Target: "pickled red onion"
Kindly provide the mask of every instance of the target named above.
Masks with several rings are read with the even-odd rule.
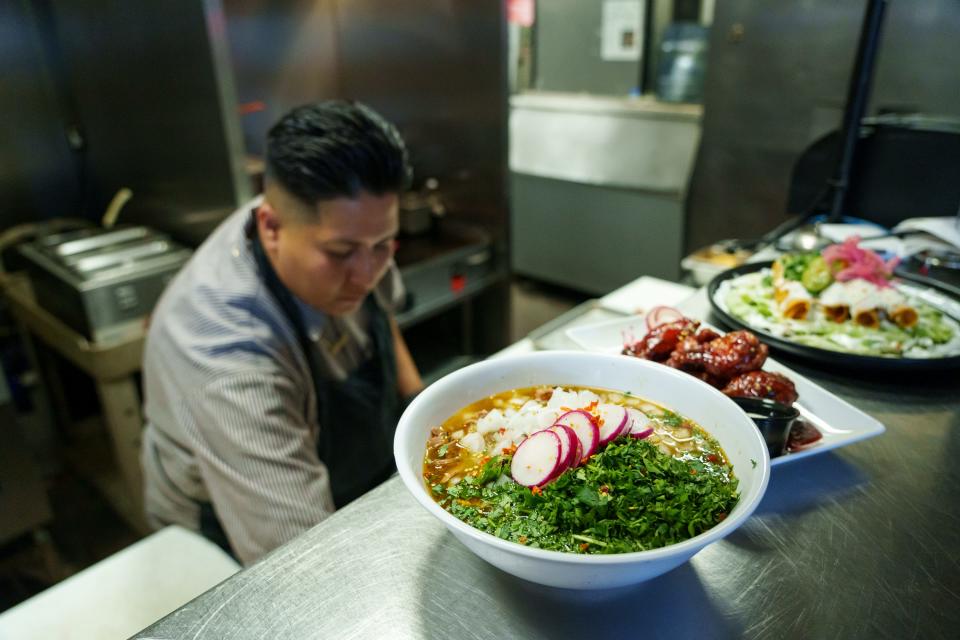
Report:
[[[872,251],[858,246],[860,236],[850,236],[842,243],[829,246],[822,251],[822,256],[829,266],[833,267],[838,261],[844,266],[834,274],[835,280],[843,282],[859,278],[866,280],[882,288],[892,286],[889,281],[893,274],[893,270],[901,260],[898,256],[884,262],[880,256]]]

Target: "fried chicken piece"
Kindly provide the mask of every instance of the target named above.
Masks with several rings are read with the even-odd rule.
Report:
[[[701,344],[710,342],[722,336],[712,329],[708,328],[702,328],[697,332],[696,337],[696,341]]]
[[[711,330],[705,329],[695,335],[689,335],[682,339],[668,359],[663,364],[683,371],[710,384],[718,389],[723,388],[728,381],[729,377],[719,377],[706,371],[703,358],[708,346],[699,341],[702,333],[708,331],[715,335]]]
[[[755,335],[748,331],[741,330],[728,333],[704,345],[701,351],[690,353],[690,358],[698,360],[702,363],[704,370],[716,377],[730,379],[747,372],[759,370],[763,365],[768,355],[769,348],[759,341]]]
[[[766,397],[791,405],[797,398],[797,392],[791,380],[779,374],[760,371],[768,355],[768,347],[749,331],[735,331],[722,335],[710,328],[699,328],[699,321],[684,318],[656,326],[642,338],[630,345],[625,346],[622,353],[662,363],[685,372],[721,390],[729,396]]]
[[[697,378],[718,389],[723,389],[728,382],[728,378],[719,377],[715,376],[704,370],[699,370],[681,369],[686,373]],[[678,369],[682,367],[674,367]]]
[[[699,322],[685,318],[672,322],[656,326],[643,337],[632,345],[628,345],[624,350],[625,354],[656,361],[663,362],[670,358],[671,354],[686,337],[693,335],[699,326]]]
[[[669,366],[687,371],[702,371],[704,368],[702,361],[702,356],[707,347],[705,344],[701,344],[694,335],[688,335],[679,342],[665,363]]]
[[[787,405],[791,405],[797,400],[798,396],[794,383],[782,374],[764,371],[751,371],[733,378],[722,390],[723,394],[733,397],[749,397],[768,398]]]

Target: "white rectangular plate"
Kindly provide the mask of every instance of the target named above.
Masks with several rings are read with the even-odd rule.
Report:
[[[769,357],[763,369],[785,374],[794,382],[799,396],[796,404],[802,416],[822,433],[822,439],[805,449],[776,457],[771,460],[773,466],[797,460],[882,434],[886,429],[882,423],[811,381]],[[606,353],[621,353],[626,339],[639,339],[647,333],[643,315],[635,315],[567,329],[568,338],[585,350]]]

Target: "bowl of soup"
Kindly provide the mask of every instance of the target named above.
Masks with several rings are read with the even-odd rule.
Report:
[[[654,362],[614,355],[582,352],[539,352],[484,361],[458,370],[429,386],[410,404],[399,421],[394,442],[395,459],[401,479],[414,498],[471,551],[499,569],[531,582],[562,588],[599,589],[639,583],[678,567],[706,546],[730,534],[751,515],[764,494],[769,478],[769,455],[764,440],[749,417],[727,396],[692,376]]]

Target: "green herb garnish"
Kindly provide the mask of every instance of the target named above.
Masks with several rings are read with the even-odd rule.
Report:
[[[471,526],[505,539],[543,549],[583,553],[622,553],[656,548],[682,541],[705,531],[723,520],[738,501],[737,482],[729,465],[711,463],[701,459],[678,459],[664,453],[648,441],[625,439],[611,444],[580,467],[568,471],[546,486],[532,490],[503,477],[509,473],[509,456],[499,456],[487,462],[476,477],[469,477],[447,488],[436,499],[448,511]]]
[[[815,252],[810,253],[802,253],[786,254],[777,259],[783,265],[783,277],[788,280],[801,281],[803,275],[810,263],[821,255]]]

